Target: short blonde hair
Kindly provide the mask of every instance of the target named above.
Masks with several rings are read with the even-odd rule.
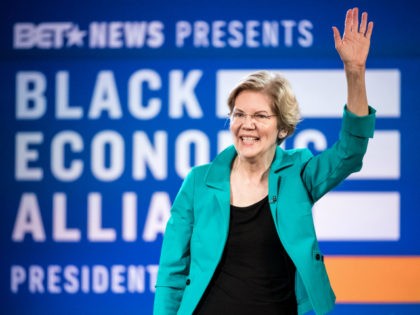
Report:
[[[299,105],[288,81],[281,75],[266,71],[258,71],[249,75],[234,88],[231,92],[228,99],[228,104],[230,112],[232,112],[235,105],[236,99],[240,93],[246,90],[257,91],[266,95],[272,100],[271,108],[274,114],[277,115],[277,124],[279,130],[283,130],[287,132],[286,138],[292,134],[300,120],[300,114]],[[284,138],[277,142],[280,144]]]

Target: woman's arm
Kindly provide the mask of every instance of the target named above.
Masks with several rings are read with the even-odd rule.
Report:
[[[362,166],[362,161],[367,149],[368,139],[373,137],[375,122],[375,110],[369,106],[369,114],[364,116],[358,116],[352,113],[345,108],[344,112],[339,140],[330,148],[315,156],[309,155],[309,150],[303,151],[302,160],[304,164],[301,177],[313,202],[315,202],[325,194],[336,186],[351,174],[360,170]]]
[[[368,104],[366,91],[365,78],[366,61],[369,51],[370,43],[373,27],[373,22],[368,22],[368,16],[366,12],[363,12],[361,22],[359,27],[358,7],[347,11],[345,21],[345,25],[343,37],[341,38],[338,28],[334,26],[333,28],[335,47],[343,62],[347,81],[347,107],[349,111],[359,116],[368,115]]]
[[[163,241],[157,279],[153,315],[175,315],[179,309],[186,284],[187,275],[189,274],[190,262],[190,240],[194,223],[193,212],[194,178],[194,171],[192,170],[185,179],[175,199],[171,209],[171,216],[167,224]]]
[[[368,55],[373,27],[373,23],[367,21],[367,13],[363,12],[361,22],[359,27],[358,8],[347,10],[344,33],[342,39],[337,28],[333,27],[335,46],[343,62],[346,75],[348,92],[347,99],[347,106],[345,107],[340,138],[331,148],[314,157],[306,154],[303,158],[306,163],[302,173],[302,178],[313,201],[316,201],[352,173],[360,170],[362,166],[362,160],[367,148],[368,140],[373,134],[375,119],[375,110],[368,105],[365,82],[366,59]]]

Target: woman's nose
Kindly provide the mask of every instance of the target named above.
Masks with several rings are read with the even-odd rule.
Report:
[[[255,123],[254,119],[252,115],[245,115],[245,118],[243,123],[243,127],[248,128],[255,128]]]

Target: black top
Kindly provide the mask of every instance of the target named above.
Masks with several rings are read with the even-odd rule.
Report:
[[[213,314],[243,314],[290,315],[297,314],[297,305],[294,290],[294,284],[295,266],[284,249],[278,237],[271,213],[267,197],[251,206],[243,207],[238,207],[231,205],[230,224],[228,237],[222,258],[211,281],[194,314],[206,315]]]

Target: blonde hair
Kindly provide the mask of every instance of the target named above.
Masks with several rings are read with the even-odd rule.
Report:
[[[228,99],[228,104],[230,112],[232,112],[235,105],[236,99],[240,93],[246,90],[257,91],[266,95],[272,100],[271,108],[274,114],[277,115],[277,121],[278,129],[286,131],[287,135],[283,139],[279,139],[278,144],[280,144],[284,139],[293,134],[297,125],[300,120],[300,114],[299,105],[288,81],[281,75],[266,71],[258,71],[249,75],[234,88],[231,92]]]

